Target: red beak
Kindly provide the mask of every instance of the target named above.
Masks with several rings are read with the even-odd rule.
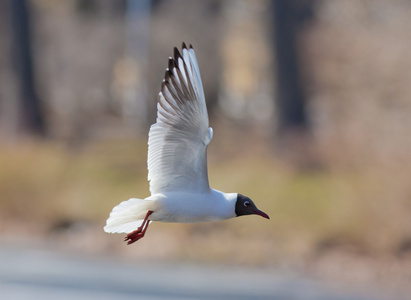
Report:
[[[268,215],[265,213],[259,210],[255,210],[253,211],[255,215],[256,214],[264,218],[269,219],[270,219]]]

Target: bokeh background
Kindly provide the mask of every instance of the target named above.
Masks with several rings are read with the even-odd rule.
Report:
[[[380,285],[395,289],[409,289],[411,280],[411,41],[411,1],[345,0],[257,1],[235,0],[150,0],[139,1],[79,0],[67,1],[45,0],[0,1],[0,243],[22,247],[42,247],[81,254],[106,255],[141,261],[153,260],[254,266],[303,271],[311,276],[367,286]],[[196,51],[203,80],[214,138],[208,150],[210,184],[217,189],[249,195],[272,219],[245,217],[222,222],[199,224],[152,224],[145,238],[132,246],[125,246],[122,236],[103,233],[104,222],[113,206],[132,197],[149,197],[146,165],[148,128],[155,120],[156,99],[169,57],[182,42],[191,43]]]

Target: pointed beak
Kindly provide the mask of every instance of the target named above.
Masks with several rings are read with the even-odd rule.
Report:
[[[253,213],[267,219],[270,219],[268,215],[265,213],[257,209],[258,210],[254,210]]]

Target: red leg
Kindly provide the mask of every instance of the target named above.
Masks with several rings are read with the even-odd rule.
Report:
[[[125,241],[129,241],[126,243],[129,245],[135,242],[144,237],[146,231],[148,227],[149,223],[148,217],[154,212],[152,211],[148,211],[145,217],[141,226],[136,230],[130,233],[126,236]]]

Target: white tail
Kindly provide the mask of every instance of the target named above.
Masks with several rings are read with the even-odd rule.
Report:
[[[109,217],[106,222],[106,226],[104,227],[104,231],[110,233],[129,233],[137,229],[142,223],[145,216],[149,210],[152,210],[153,206],[153,201],[134,198],[121,202],[118,206],[114,207]]]

